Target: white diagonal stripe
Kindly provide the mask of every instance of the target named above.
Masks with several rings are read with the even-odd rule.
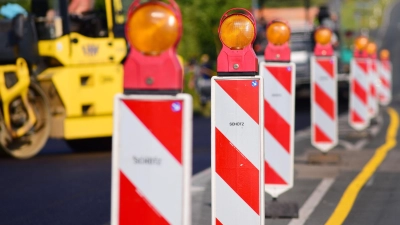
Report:
[[[270,134],[268,130],[264,129],[265,151],[265,161],[267,161],[270,167],[272,167],[284,180],[287,184],[289,184],[291,180],[290,179],[292,171],[292,159],[289,153],[281,146],[279,142],[276,141],[274,137]]]
[[[264,218],[264,212],[261,212],[262,217],[259,216],[239,195],[233,190],[230,187],[219,175],[215,173],[216,181],[215,179],[216,185],[216,217],[222,224],[231,225],[260,224],[260,220]]]
[[[120,144],[119,149],[123,149],[120,153],[120,167],[122,171],[127,177],[137,188],[150,204],[171,224],[182,224],[182,205],[183,201],[182,196],[183,191],[182,188],[183,182],[182,177],[183,169],[180,164],[157,139],[129,109],[121,100],[120,113],[121,117],[120,130]],[[135,164],[134,157],[138,158],[149,157],[155,159],[159,163],[147,164]],[[122,132],[128,130],[133,132]]]
[[[315,63],[315,67],[314,76],[315,76],[314,80],[317,85],[334,101],[336,101],[336,92],[335,94],[336,88],[336,82],[335,78],[333,78],[322,68],[318,62],[313,62]]]
[[[291,124],[291,104],[290,104],[292,96],[290,94],[282,85],[265,67],[260,68],[264,71],[260,74],[264,76],[264,98],[279,115],[289,124]]]
[[[314,108],[314,112],[313,112],[316,118],[318,118],[316,123],[318,126],[324,133],[326,135],[333,141],[335,140],[336,126],[335,122],[322,110],[318,104],[315,104],[313,110]]]
[[[260,132],[260,125],[255,122],[216,82],[215,87],[215,125],[221,132],[257,169],[260,169]],[[243,123],[243,126],[231,126],[230,122],[239,123]]]

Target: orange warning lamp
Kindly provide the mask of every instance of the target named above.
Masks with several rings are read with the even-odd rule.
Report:
[[[290,38],[290,30],[287,24],[283,22],[279,21],[278,21],[269,25],[267,30],[266,32],[266,36],[268,41],[275,45],[282,45],[288,42]]]
[[[242,8],[233,8],[224,13],[220,21],[219,30],[219,37],[223,46],[217,60],[217,71],[219,76],[230,75],[256,75],[258,72],[258,61],[256,55],[252,46],[256,37],[256,24],[254,16],[247,10]]]
[[[255,35],[255,28],[252,21],[247,17],[243,15],[238,14],[234,14],[226,18],[222,23],[220,29],[220,33],[219,33],[222,43],[231,49],[241,50],[245,47],[249,45],[253,42]]]
[[[357,37],[354,43],[354,57],[367,57],[368,55],[368,54],[366,50],[367,46],[369,41],[367,37],[363,36]]]
[[[364,36],[361,36],[356,39],[354,45],[355,43],[355,49],[359,51],[361,51],[365,50],[367,46],[369,41],[368,42],[368,38]]]
[[[384,49],[380,51],[380,59],[383,60],[389,60],[390,56],[390,52],[386,49]]]
[[[314,35],[314,36],[316,43],[323,45],[326,45],[330,43],[331,42],[332,32],[330,29],[323,27],[318,29],[317,29]]]
[[[144,54],[153,55],[158,55],[175,44],[179,37],[180,33],[179,23],[175,14],[171,9],[160,3],[147,3],[138,8],[127,21],[127,25],[130,29],[127,29],[127,37],[132,46]]]
[[[267,25],[266,35],[268,42],[267,46],[265,50],[264,57],[266,61],[290,61],[290,48],[288,43],[290,39],[291,33],[290,28],[286,22],[279,20],[273,20]]]
[[[130,94],[146,94],[150,93],[165,94],[175,94],[182,91],[183,81],[183,70],[177,55],[177,47],[182,35],[182,22],[180,9],[174,0],[159,1],[157,0],[149,0],[144,2],[140,0],[134,0],[130,7],[125,28],[125,32],[127,40],[130,45],[130,51],[124,63],[124,92]]]
[[[316,43],[314,50],[314,54],[317,56],[333,56],[334,54],[333,48],[331,42],[332,35],[332,31],[328,28],[324,27],[318,27],[314,34],[314,38]]]
[[[371,55],[376,54],[377,50],[377,45],[373,42],[369,42],[367,45],[366,49],[368,54]]]

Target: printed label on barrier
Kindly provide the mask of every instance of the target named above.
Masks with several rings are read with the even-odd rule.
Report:
[[[264,144],[265,160],[265,191],[275,198],[286,191],[293,187],[294,141],[294,118],[295,108],[294,104],[295,100],[295,63],[268,63],[262,62],[260,65],[260,74],[264,79]]]
[[[263,158],[262,139],[262,119],[261,115],[262,111],[261,103],[262,97],[262,85],[259,77],[247,78],[234,78],[236,77],[224,78],[217,77],[212,79],[212,193],[212,224],[264,224]]]
[[[351,59],[350,85],[350,89],[349,112],[349,122],[350,126],[357,130],[362,130],[369,126],[370,122],[369,111],[368,107],[369,85],[369,69],[370,59]]]
[[[191,126],[192,104],[190,95],[166,96],[147,96],[134,95],[130,96],[118,96],[115,101],[115,115],[113,145],[113,175],[112,225],[137,224],[190,224],[190,196],[191,156]]]
[[[337,145],[338,141],[338,132],[337,109],[337,62],[336,57],[312,57],[311,60],[311,122],[312,126],[311,131],[312,132],[311,139],[313,146],[322,151],[327,152]]]

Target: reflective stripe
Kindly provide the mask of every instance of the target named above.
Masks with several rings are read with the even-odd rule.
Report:
[[[315,64],[315,78],[314,80],[315,82],[324,92],[326,94],[332,99],[336,99],[336,95],[335,97],[336,91],[335,89],[336,85],[336,80],[330,75],[328,73],[325,69],[321,67],[321,66],[318,62],[316,63]]]
[[[245,202],[240,198],[217,173],[215,182],[216,188],[216,205],[217,203],[216,212],[216,217],[222,224],[233,225],[256,224],[260,224],[260,219],[264,219],[264,213],[262,214],[263,216],[261,217]]]
[[[279,174],[279,176],[287,183],[291,182],[290,181],[291,173],[292,173],[291,166],[289,166],[291,163],[291,157],[289,153],[276,141],[276,139],[272,137],[268,130],[264,130],[264,138],[266,147],[265,152],[265,160],[274,171]],[[275,160],[278,159],[280,160]]]
[[[291,123],[291,104],[290,104],[292,96],[287,90],[268,70],[264,68],[264,98],[279,115],[289,124]],[[282,67],[282,69],[286,70],[286,67]]]
[[[182,224],[182,184],[182,175],[183,171],[182,167],[179,163],[173,156],[158,140],[134,114],[130,111],[126,105],[122,105],[120,108],[121,121],[120,126],[120,130],[133,130],[133,132],[120,132],[120,148],[125,150],[120,152],[120,169],[143,196],[156,210],[160,214],[171,224]],[[149,143],[145,148],[139,148],[134,146],[141,142]],[[174,207],[171,207],[171,202],[174,202]],[[177,137],[179,142],[181,137]]]
[[[260,127],[216,82],[215,87],[215,125],[220,131],[252,164],[258,169],[260,169],[260,158],[259,151],[256,150],[260,148],[260,136],[259,132]],[[243,123],[243,127],[242,124],[231,126],[230,123]],[[259,108],[256,104],[254,107]],[[232,113],[225,113],[230,112]]]

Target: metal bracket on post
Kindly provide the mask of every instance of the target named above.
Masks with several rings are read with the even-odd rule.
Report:
[[[267,202],[265,216],[273,218],[298,218],[298,206],[296,202],[282,202],[277,199],[281,194],[289,190],[293,187],[294,175],[294,125],[295,103],[295,73],[296,69],[295,64],[290,62],[290,49],[288,43],[290,36],[290,30],[287,24],[284,22],[276,20],[271,22],[268,26],[267,31],[267,38],[269,41],[265,51],[265,62],[260,63],[260,76],[264,78],[264,139],[265,187],[265,191],[272,196],[273,202]]]

